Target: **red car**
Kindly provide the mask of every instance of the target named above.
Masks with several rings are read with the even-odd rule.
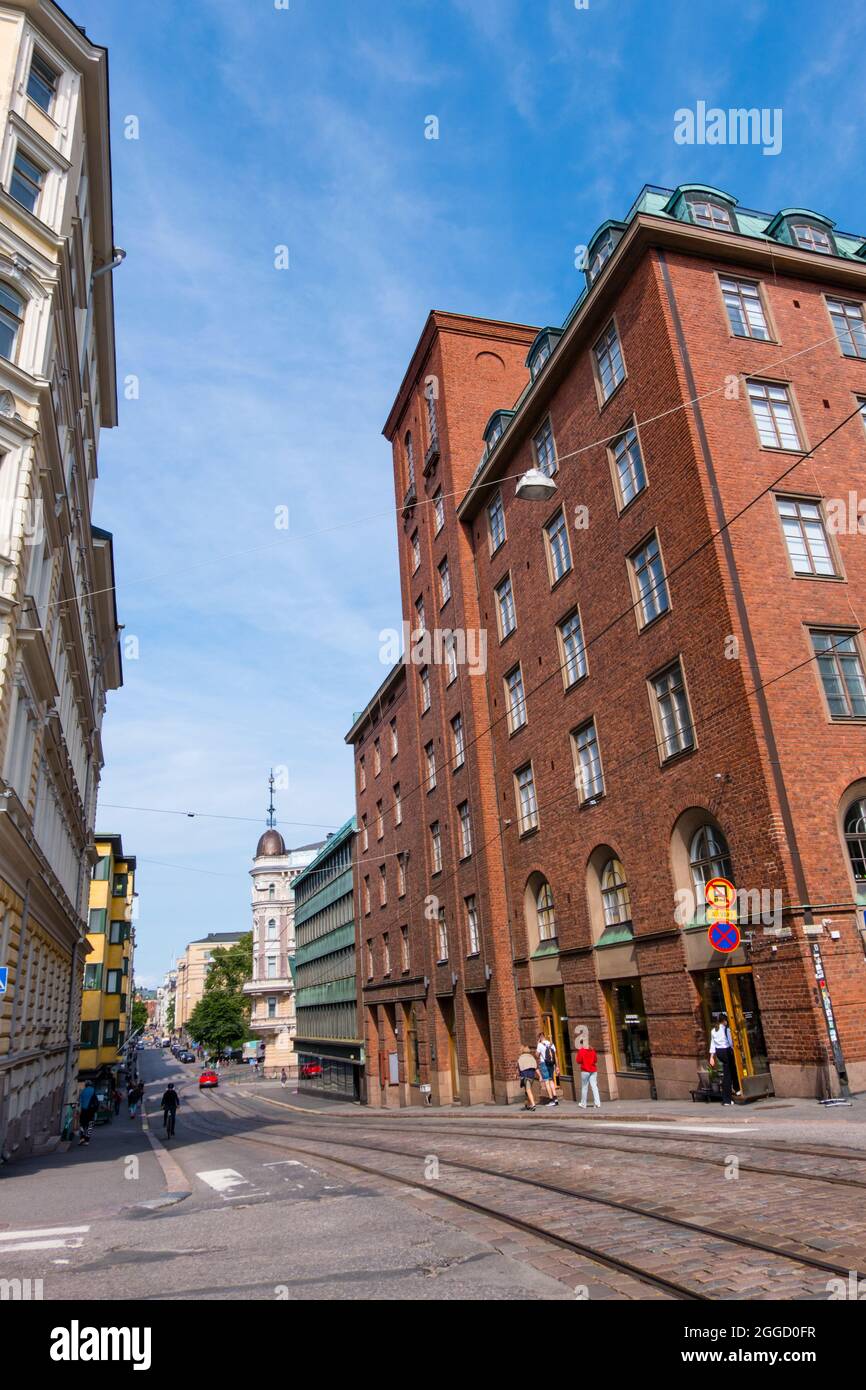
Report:
[[[300,1068],[300,1077],[303,1079],[321,1075],[323,1071],[322,1066],[318,1063],[303,1063]]]
[[[212,1070],[205,1070],[200,1074],[199,1083],[200,1090],[209,1087],[217,1087],[219,1083],[219,1077],[217,1072]]]

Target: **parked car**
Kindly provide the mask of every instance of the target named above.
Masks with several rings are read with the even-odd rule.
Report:
[[[207,1069],[200,1074],[199,1083],[200,1090],[210,1087],[210,1088],[217,1087],[219,1083],[219,1077],[217,1072],[213,1070]]]
[[[171,1046],[171,1040],[170,1036],[164,1036],[161,1040],[161,1046],[164,1048]]]
[[[195,1061],[195,1056],[191,1051],[184,1050],[179,1053],[178,1060],[183,1063],[191,1063]]]

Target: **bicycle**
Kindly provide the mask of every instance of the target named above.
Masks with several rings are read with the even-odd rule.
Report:
[[[175,1130],[176,1110],[167,1107],[164,1112],[164,1125],[166,1138],[170,1138],[174,1136]]]

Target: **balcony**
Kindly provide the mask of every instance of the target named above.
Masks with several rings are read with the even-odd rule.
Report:
[[[270,978],[261,978],[245,982],[242,992],[252,995],[278,994],[285,991],[294,991],[294,982],[289,975]]]

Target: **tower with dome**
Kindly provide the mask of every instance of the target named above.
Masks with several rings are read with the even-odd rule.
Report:
[[[251,1002],[250,1031],[265,1044],[264,1066],[266,1075],[279,1075],[284,1067],[291,1079],[297,1076],[297,1059],[294,1052],[295,1018],[295,992],[292,974],[295,945],[293,882],[298,873],[311,862],[324,842],[320,841],[291,849],[287,848],[283,836],[277,828],[273,798],[274,779],[272,771],[269,778],[270,798],[266,827],[259,839],[250,873],[251,879],[253,954],[253,976],[243,987]]]

